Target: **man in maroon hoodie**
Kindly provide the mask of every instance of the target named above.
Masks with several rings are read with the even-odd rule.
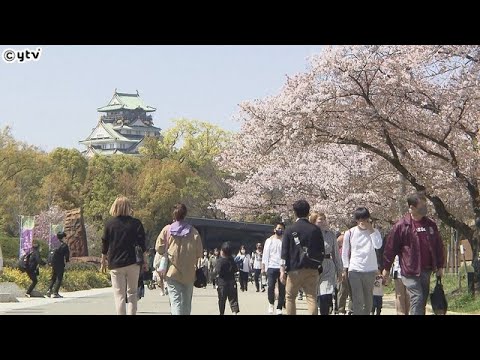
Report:
[[[402,280],[410,296],[410,315],[425,315],[425,310],[430,288],[430,277],[434,270],[439,278],[443,275],[443,270],[445,257],[443,243],[437,227],[434,221],[426,217],[427,211],[426,197],[421,191],[408,196],[407,201],[410,211],[394,225],[387,238],[384,253],[384,265],[383,276],[387,281],[394,258],[398,254],[402,276]]]

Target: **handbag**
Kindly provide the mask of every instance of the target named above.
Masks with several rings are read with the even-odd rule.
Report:
[[[135,245],[135,249],[136,263],[138,265],[143,265],[144,263],[144,256],[142,248],[138,245]]]
[[[161,256],[160,263],[157,270],[161,273],[166,273],[167,270],[169,265],[168,255],[166,252],[165,254]]]
[[[430,300],[432,308],[433,311],[435,315],[445,315],[447,311],[448,307],[448,305],[441,281],[441,277],[436,276],[436,283],[435,287],[433,291],[430,295]]]
[[[160,262],[157,270],[160,274],[164,274],[167,272],[169,265],[168,250],[170,243],[170,238],[168,234],[169,229],[165,232],[164,245],[164,252],[161,256]]]

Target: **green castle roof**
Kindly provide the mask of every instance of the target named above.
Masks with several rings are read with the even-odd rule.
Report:
[[[156,108],[146,105],[140,97],[138,92],[138,90],[136,94],[120,93],[115,90],[115,92],[111,100],[108,105],[98,108],[97,111],[102,112],[107,112],[121,110],[125,109],[128,110],[142,109],[144,111],[148,112],[152,112],[156,111]]]

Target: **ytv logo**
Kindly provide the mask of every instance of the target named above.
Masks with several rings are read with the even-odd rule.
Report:
[[[16,61],[20,63],[27,61],[39,61],[41,54],[41,48],[38,48],[34,51],[27,49],[22,50],[6,49],[3,51],[2,56],[3,60],[7,63],[12,63]]]

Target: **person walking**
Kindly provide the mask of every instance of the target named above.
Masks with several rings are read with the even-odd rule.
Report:
[[[70,254],[68,245],[64,241],[66,234],[62,232],[57,233],[57,238],[60,242],[60,245],[54,250],[51,262],[52,270],[52,274],[51,281],[46,294],[46,297],[56,298],[60,298],[62,297],[59,292],[63,279],[66,262],[69,262]]]
[[[232,251],[230,242],[226,242],[221,245],[220,257],[216,260],[215,271],[217,275],[217,282],[218,286],[217,288],[219,309],[220,315],[224,315],[227,298],[229,300],[232,313],[235,315],[239,313],[238,294],[237,284],[235,278],[235,274],[238,270],[237,266],[232,256]]]
[[[269,305],[268,308],[268,313],[272,315],[274,311],[275,293],[275,286],[278,285],[278,298],[276,312],[277,315],[282,315],[283,308],[285,304],[285,284],[280,281],[282,261],[282,240],[285,229],[285,223],[277,223],[274,229],[274,234],[265,241],[265,244],[262,259],[262,273],[266,273],[267,277],[267,292]]]
[[[203,247],[201,237],[196,229],[185,221],[187,213],[187,207],[183,204],[175,204],[173,214],[174,222],[170,225],[165,226],[160,233],[157,239],[155,247],[158,253],[165,256],[166,264],[165,269],[160,269],[161,272],[165,274],[172,315],[191,315],[191,309],[196,267],[198,260],[203,256]]]
[[[240,287],[242,292],[247,291],[248,287],[248,279],[251,268],[251,261],[250,254],[246,253],[246,249],[244,245],[241,245],[239,252],[234,259],[237,265],[239,272]]]
[[[140,247],[143,254],[146,251],[144,227],[140,220],[132,217],[133,211],[129,199],[123,196],[119,196],[113,203],[109,213],[113,217],[106,222],[102,238],[102,248],[101,271],[106,273],[107,267],[107,256],[108,258],[108,267],[110,271],[112,285],[114,296],[116,315],[135,315],[137,311],[137,297],[138,283],[140,275],[141,265],[137,264],[136,251],[136,246]]]
[[[395,301],[396,311],[397,315],[408,315],[410,307],[410,300],[409,295],[405,286],[402,281],[401,270],[400,268],[398,255],[395,257],[391,272],[392,278],[394,279],[395,291]]]
[[[338,314],[345,315],[347,314],[347,299],[348,301],[348,315],[351,315],[353,312],[353,303],[351,297],[351,292],[350,285],[348,279],[348,274],[344,278],[343,274],[338,280],[337,286],[338,290]],[[340,257],[342,252],[344,236],[344,232],[338,236],[337,241]]]
[[[384,265],[383,276],[387,281],[394,259],[398,254],[402,281],[405,286],[410,297],[410,315],[425,315],[427,302],[430,291],[430,277],[433,272],[440,279],[443,275],[445,256],[444,246],[436,223],[431,219],[427,217],[428,212],[426,196],[424,192],[417,192],[408,196],[407,201],[409,208],[409,213],[404,216],[394,225],[387,238],[384,254]]]
[[[343,277],[346,277],[348,271],[348,278],[351,287],[353,303],[353,315],[369,315],[373,304],[373,290],[375,278],[378,270],[377,256],[375,250],[382,248],[382,237],[378,230],[373,228],[370,213],[366,207],[359,207],[354,211],[354,216],[357,226],[353,227],[346,232],[344,236],[344,242],[342,250],[342,260],[344,268]]]
[[[293,209],[296,217],[296,221],[286,229],[282,241],[281,256],[282,262],[280,270],[281,273],[280,278],[282,283],[286,285],[286,310],[288,315],[296,315],[296,297],[300,288],[303,288],[307,299],[308,314],[313,315],[318,315],[317,303],[316,299],[318,283],[325,252],[324,240],[321,229],[315,225],[309,222],[308,217],[310,210],[310,204],[305,200],[298,200],[293,205]]]
[[[314,212],[309,215],[310,222],[318,226],[322,231],[325,249],[325,256],[322,265],[323,270],[320,276],[317,294],[317,299],[318,307],[320,311],[320,315],[329,315],[333,310],[333,295],[335,291],[337,280],[341,278],[342,274],[342,263],[339,251],[335,232],[329,229],[329,228],[325,213]]]
[[[31,253],[28,258],[27,269],[26,267],[26,272],[32,282],[28,288],[25,297],[31,297],[31,295],[38,282],[38,277],[40,273],[39,268],[40,265],[46,265],[45,261],[41,259],[40,251],[40,247],[37,241],[33,241],[32,246]]]
[[[263,247],[262,243],[257,243],[256,246],[256,250],[253,254],[252,261],[253,265],[254,277],[254,281],[256,289],[256,292],[260,292],[260,286],[263,293],[265,290],[265,284],[261,282],[261,278],[260,278],[262,270]]]

